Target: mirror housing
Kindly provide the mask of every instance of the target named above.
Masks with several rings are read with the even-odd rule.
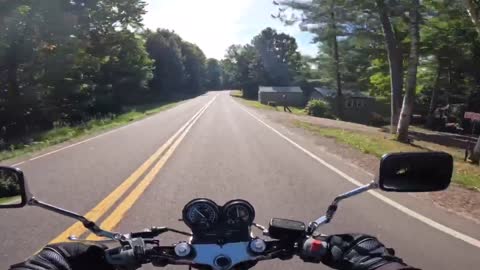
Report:
[[[81,222],[86,229],[98,236],[109,238],[117,241],[123,237],[121,234],[113,232],[106,231],[102,229],[92,221],[81,215],[41,201],[33,197],[29,191],[22,171],[16,168],[4,166],[0,166],[0,208],[20,208],[27,205],[39,207],[77,220]]]
[[[28,190],[27,185],[25,181],[23,172],[19,169],[11,167],[4,166],[0,166],[0,208],[20,208],[26,205],[31,196]],[[11,187],[14,186],[14,188],[7,188],[7,186]],[[3,189],[3,196],[2,193],[2,187]]]
[[[406,152],[402,153],[397,153],[385,154],[382,158],[380,163],[379,174],[377,180],[378,187],[383,191],[394,192],[427,192],[440,191],[446,189],[450,184],[453,171],[453,159],[450,154],[443,152]]]

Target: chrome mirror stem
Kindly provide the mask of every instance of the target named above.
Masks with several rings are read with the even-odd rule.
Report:
[[[33,206],[39,207],[48,210],[77,220],[81,222],[85,228],[86,228],[96,235],[102,237],[111,238],[109,239],[117,240],[121,239],[121,234],[102,230],[102,229],[93,222],[82,216],[74,212],[69,211],[44,202],[37,200],[34,196],[28,200],[27,204]]]
[[[342,194],[336,197],[328,208],[325,215],[320,217],[314,221],[309,224],[308,233],[312,233],[321,225],[329,223],[335,214],[337,209],[339,202],[346,199],[360,194],[372,189],[376,189],[378,187],[377,182],[373,181],[368,184],[357,188],[350,191]]]

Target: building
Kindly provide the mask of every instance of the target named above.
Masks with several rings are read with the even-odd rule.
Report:
[[[372,97],[360,92],[350,91],[346,91],[342,91],[343,97],[343,111],[345,120],[360,123],[367,123],[371,120],[372,115],[375,111],[376,106],[375,103],[375,98]],[[324,88],[315,87],[312,92],[309,99],[316,99],[323,100],[329,103],[331,108],[336,112],[336,99],[337,95],[336,91]]]
[[[259,86],[258,99],[260,103],[265,104],[273,103],[280,106],[284,105],[291,106],[305,106],[306,99],[301,88],[297,86]]]

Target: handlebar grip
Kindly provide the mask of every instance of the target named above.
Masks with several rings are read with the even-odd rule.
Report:
[[[327,253],[328,249],[328,245],[327,242],[312,238],[307,238],[303,243],[300,256],[304,261],[309,262],[313,262],[318,263],[324,258]]]
[[[126,250],[121,247],[110,249],[109,249],[105,251],[105,257],[107,262],[112,265],[116,265],[129,266],[128,270],[129,269],[136,269],[140,267],[141,267],[141,262],[140,264],[136,257],[133,249],[130,249]]]

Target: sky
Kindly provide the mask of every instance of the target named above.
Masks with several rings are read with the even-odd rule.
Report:
[[[317,46],[311,43],[313,36],[309,33],[301,32],[298,26],[284,26],[278,19],[273,19],[270,15],[276,13],[277,7],[273,5],[272,0],[147,0],[147,12],[144,16],[144,23],[146,27],[151,29],[162,28],[173,30],[180,35],[183,39],[198,45],[208,57],[220,59],[224,56],[227,48],[233,44],[245,44],[250,42],[253,37],[267,27],[271,27],[280,32],[286,33],[296,38],[301,53],[314,56],[317,52]]]

